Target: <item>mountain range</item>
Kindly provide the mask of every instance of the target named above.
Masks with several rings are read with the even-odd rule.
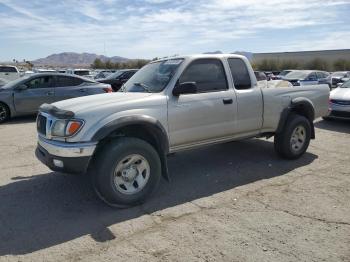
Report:
[[[124,57],[118,56],[107,57],[107,56],[88,53],[62,52],[64,53],[54,54],[50,55],[45,58],[41,58],[36,60],[30,61],[36,66],[59,66],[82,67],[89,67],[96,59],[100,59],[104,62],[109,60],[114,63],[126,61],[130,59]],[[250,59],[252,59],[253,54],[248,52],[242,52],[238,51],[233,53],[244,55]],[[216,51],[212,52],[207,52],[204,54],[218,54],[223,53],[220,51]]]
[[[45,58],[41,58],[33,61],[30,61],[36,66],[75,66],[73,67],[80,66],[84,66],[82,67],[90,66],[96,59],[100,59],[104,62],[109,60],[114,63],[119,62],[124,62],[128,60],[128,58],[118,56],[108,57],[103,55],[99,55],[90,53],[81,53],[67,52],[56,54],[49,55]]]

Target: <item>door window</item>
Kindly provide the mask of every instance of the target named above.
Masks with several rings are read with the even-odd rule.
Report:
[[[250,89],[251,87],[251,80],[248,69],[245,63],[242,59],[238,58],[229,58],[228,61],[230,68],[235,88],[235,89],[239,90],[244,89]]]
[[[314,72],[312,73],[310,73],[307,79],[307,80],[312,81],[316,81],[317,79],[316,73]]]
[[[53,82],[54,84],[53,77],[51,76],[42,76],[44,77],[40,77],[33,79],[26,83],[27,87],[31,89],[45,88],[49,88],[53,87]]]
[[[198,93],[219,91],[228,89],[227,81],[223,65],[221,61],[217,59],[198,59],[191,63],[185,70],[181,76],[179,80],[180,83],[189,82],[195,82],[197,86],[197,91]]]
[[[82,79],[74,77],[64,76],[58,76],[57,79],[56,87],[64,87],[77,86],[83,83],[84,81]]]

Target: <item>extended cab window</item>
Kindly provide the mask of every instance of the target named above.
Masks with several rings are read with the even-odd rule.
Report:
[[[195,82],[197,86],[197,92],[200,93],[205,92],[209,92],[223,90],[227,90],[228,88],[226,77],[222,62],[217,59],[198,59],[191,63],[185,70],[181,76],[179,80],[180,83],[189,82]]]
[[[234,83],[235,89],[239,90],[244,89],[250,89],[251,87],[251,80],[248,69],[245,63],[242,59],[236,58],[229,58],[228,61]]]
[[[44,77],[39,77],[31,80],[26,83],[27,87],[32,89],[43,88],[49,88],[53,87],[53,77],[51,76],[42,76]]]
[[[62,87],[77,86],[83,83],[83,80],[79,78],[72,77],[66,76],[58,76],[57,79],[56,87]]]

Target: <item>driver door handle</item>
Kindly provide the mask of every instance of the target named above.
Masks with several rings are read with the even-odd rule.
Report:
[[[46,95],[50,96],[54,95],[54,92],[52,91],[50,91],[46,93],[48,94]]]
[[[223,98],[223,102],[226,106],[226,104],[232,104],[233,103],[233,99],[229,98],[225,98],[224,100]]]

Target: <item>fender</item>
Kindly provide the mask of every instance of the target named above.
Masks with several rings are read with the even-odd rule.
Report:
[[[315,114],[314,107],[312,101],[306,98],[300,97],[302,98],[296,98],[292,100],[290,105],[282,110],[278,127],[276,131],[277,134],[282,132],[290,114],[293,112],[295,112],[306,117],[309,121],[311,126],[311,138],[314,139],[315,137],[315,130],[313,122],[314,120]]]
[[[314,106],[311,100],[307,98],[299,97],[301,98],[296,98],[292,100],[291,104],[293,109],[298,109],[302,108],[304,112],[307,115],[305,115],[312,123],[315,117],[315,113]]]
[[[162,173],[164,177],[169,181],[170,179],[168,171],[167,158],[169,151],[169,142],[166,130],[158,120],[149,116],[143,115],[136,115],[134,116],[127,116],[119,118],[108,123],[97,131],[92,138],[92,141],[98,142],[102,140],[107,137],[115,131],[124,127],[135,125],[141,125],[147,127],[152,133],[157,143],[156,149],[158,152],[161,160],[162,166]]]

